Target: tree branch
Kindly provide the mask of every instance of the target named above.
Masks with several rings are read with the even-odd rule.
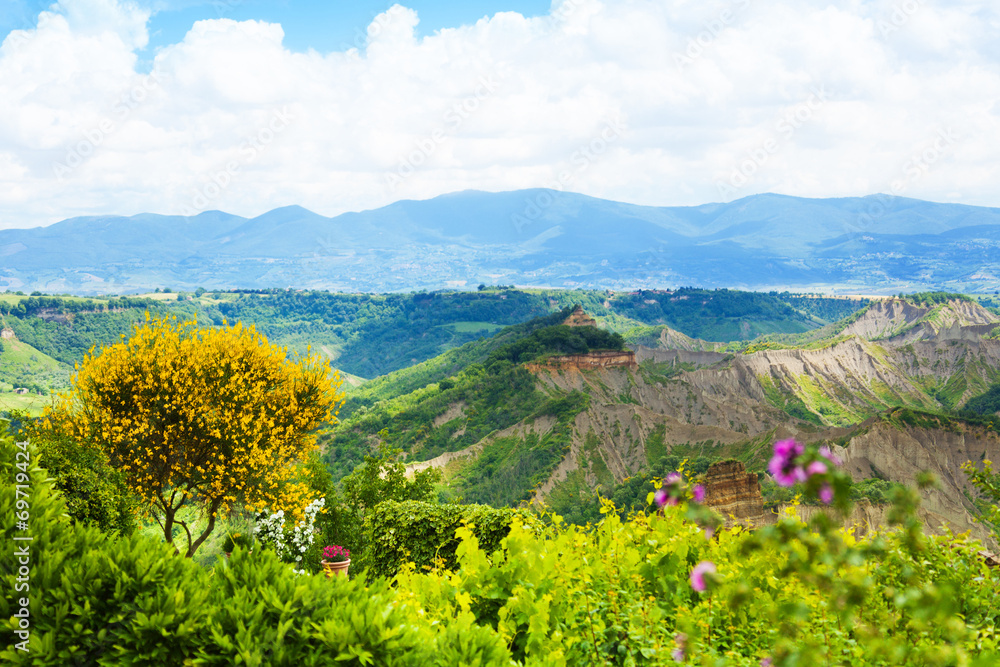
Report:
[[[209,514],[208,519],[208,524],[205,529],[194,543],[189,545],[189,550],[186,557],[192,557],[194,552],[198,549],[203,542],[207,539],[214,529],[216,521],[216,515],[222,503],[222,498],[214,498],[208,510]]]

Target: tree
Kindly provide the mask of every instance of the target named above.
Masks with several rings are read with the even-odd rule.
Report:
[[[148,319],[145,324],[136,327],[132,338],[88,355],[78,367],[71,390],[46,415],[45,426],[83,442],[100,446],[162,529],[165,540],[173,544],[175,525],[183,529],[187,539],[186,555],[190,558],[213,531],[218,513],[240,506],[300,509],[309,501],[307,486],[295,482],[295,467],[315,446],[315,429],[335,417],[341,401],[339,376],[331,375],[328,363],[315,356],[290,358],[285,349],[269,344],[264,336],[240,324],[200,330],[195,322],[177,323],[175,318]],[[198,509],[207,522],[198,535],[192,533],[191,509]]]

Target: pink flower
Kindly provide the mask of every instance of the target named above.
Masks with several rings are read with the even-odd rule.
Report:
[[[704,528],[704,532],[706,539],[710,539],[709,540],[713,537],[715,532],[715,528],[711,526],[709,526]]]
[[[832,487],[828,484],[824,484],[819,493],[819,497],[821,501],[825,504],[829,504],[832,502],[834,495]]]
[[[706,588],[705,574],[714,574],[716,571],[716,566],[710,561],[701,561],[693,569],[689,577],[692,588],[697,592],[704,592]]]
[[[842,462],[839,457],[836,456],[828,446],[821,446],[819,450],[820,455],[828,460],[835,465],[840,466]]]
[[[670,472],[665,479],[665,483],[668,485],[674,485],[679,484],[682,480],[682,475],[678,472]]]
[[[804,447],[793,439],[791,439],[776,442],[774,446],[774,454],[769,463],[769,470],[777,483],[782,486],[789,487],[796,483],[805,481],[808,477],[801,466],[797,465],[796,460],[804,451]]]
[[[675,662],[683,662],[685,659],[685,648],[687,639],[687,635],[684,633],[679,633],[675,635],[675,641],[676,647],[671,654]]]
[[[654,499],[656,503],[659,507],[663,507],[670,499],[665,489],[661,488],[656,490],[654,495]]]
[[[821,475],[826,473],[828,469],[826,465],[822,462],[817,460],[812,462],[807,466],[806,471],[809,476],[816,475]]]
[[[695,501],[699,503],[703,503],[705,499],[705,490],[704,486],[699,484],[694,486],[692,492],[693,497]]]
[[[772,659],[770,657],[766,657],[760,661],[760,666],[763,667],[771,667],[772,663]]]

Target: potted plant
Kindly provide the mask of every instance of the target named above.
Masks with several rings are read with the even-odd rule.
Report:
[[[228,559],[236,545],[242,549],[252,551],[253,539],[251,536],[238,532],[231,532],[227,534],[223,544],[223,552]]]
[[[323,548],[323,559],[321,562],[324,570],[328,578],[335,575],[340,576],[347,576],[350,563],[350,553],[348,549],[337,545],[330,545]]]

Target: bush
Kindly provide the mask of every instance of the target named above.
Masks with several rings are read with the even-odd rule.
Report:
[[[404,604],[399,591],[384,581],[368,586],[361,580],[306,575],[297,576],[269,550],[248,552],[236,547],[231,558],[209,571],[176,554],[172,546],[140,533],[127,538],[103,534],[95,528],[64,520],[65,502],[35,461],[17,469],[14,442],[0,435],[0,528],[10,551],[1,559],[0,582],[9,593],[0,597],[0,663],[15,665],[136,665],[161,664],[228,665],[410,665],[509,664],[510,656],[501,638],[489,628],[474,627],[471,615],[459,616],[447,627],[424,618],[415,606]],[[30,554],[29,590],[17,590],[18,565],[11,552],[27,543]],[[17,648],[20,596],[30,597],[27,651]],[[28,532],[15,524],[17,500],[22,500],[30,515]],[[17,482],[30,488],[27,497],[17,498],[12,480],[19,471],[28,477]],[[29,533],[31,542],[13,540]]]
[[[55,486],[63,495],[66,505],[66,512],[75,520],[95,526],[105,532],[129,535],[137,528],[138,501],[128,488],[124,474],[111,466],[106,455],[99,447],[75,441],[65,436],[39,429],[38,424],[23,412],[13,412],[9,428],[16,439],[31,440],[39,464],[46,469]]]
[[[418,569],[432,565],[440,558],[446,568],[452,569],[457,566],[456,548],[460,545],[455,532],[465,523],[475,525],[474,532],[483,550],[489,554],[500,548],[500,543],[508,534],[511,521],[517,516],[527,521],[530,515],[527,511],[507,508],[499,509],[481,505],[440,505],[416,501],[398,502],[389,501],[379,504],[366,518],[364,524],[369,572],[373,576],[393,577],[405,562],[414,562]]]

